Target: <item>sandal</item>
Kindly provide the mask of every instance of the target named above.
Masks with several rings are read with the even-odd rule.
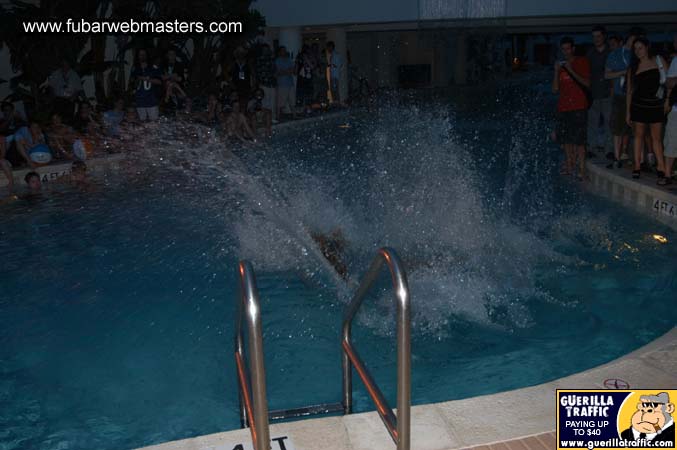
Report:
[[[639,179],[640,177],[640,170],[633,170],[632,173],[632,178],[635,179]]]

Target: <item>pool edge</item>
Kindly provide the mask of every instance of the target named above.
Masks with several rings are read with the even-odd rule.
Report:
[[[677,187],[666,187],[656,186],[656,176],[644,175],[639,179],[632,179],[630,170],[623,169],[611,169],[605,168],[609,161],[594,159],[586,162],[590,180],[585,186],[588,191],[635,210],[645,216],[666,225],[674,230],[677,230]]]
[[[412,448],[418,450],[447,450],[469,448],[525,439],[538,443],[548,449],[555,429],[555,389],[605,389],[604,381],[608,379],[623,379],[632,388],[673,389],[676,377],[672,375],[677,367],[677,326],[661,336],[636,350],[603,365],[540,385],[459,400],[413,406],[412,411]],[[395,448],[376,411],[343,416],[311,419],[271,425],[271,436],[289,436],[297,450],[390,450]],[[227,443],[251,442],[247,429],[223,432],[143,447],[144,450],[215,450]]]

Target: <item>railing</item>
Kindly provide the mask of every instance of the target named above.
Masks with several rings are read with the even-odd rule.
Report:
[[[235,343],[235,356],[239,386],[241,424],[243,428],[249,426],[251,431],[252,441],[255,450],[270,450],[270,436],[263,353],[262,331],[260,303],[254,273],[250,263],[242,260],[239,264],[239,273],[241,288],[241,292],[238,303],[238,309]],[[246,319],[248,341],[248,350],[250,354],[249,363],[251,370],[251,383],[247,371],[244,354],[244,343],[243,314]],[[254,389],[250,392],[250,383]]]
[[[397,450],[410,450],[411,365],[410,342],[410,298],[407,280],[402,264],[394,250],[387,248],[382,248],[372,262],[370,267],[348,307],[344,316],[342,344],[343,350],[343,405],[345,414],[352,414],[352,366],[356,369],[376,407],[379,414],[391,437],[397,446]],[[366,294],[376,279],[384,263],[389,267],[393,283],[397,308],[397,418],[382,394],[351,342],[351,329],[352,321],[363,301]]]

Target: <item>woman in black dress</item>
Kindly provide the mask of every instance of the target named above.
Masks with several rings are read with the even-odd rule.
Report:
[[[664,100],[665,90],[663,86],[664,80],[665,62],[658,56],[651,55],[649,51],[650,46],[647,38],[637,38],[632,46],[636,57],[628,70],[627,121],[634,131],[634,155],[633,178],[639,178],[644,139],[647,127],[649,128],[654,151],[657,161],[658,183],[662,184],[665,179],[665,172],[663,152],[662,129],[665,118],[664,107]]]

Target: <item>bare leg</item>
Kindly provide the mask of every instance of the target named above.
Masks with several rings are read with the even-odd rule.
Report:
[[[672,176],[673,165],[676,158],[672,157],[666,157],[665,160],[665,176],[669,178]]]
[[[579,169],[579,179],[583,180],[587,178],[585,158],[586,158],[586,149],[585,145],[576,145],[576,151],[578,159]]]
[[[164,101],[167,102],[168,102],[172,95],[172,83],[170,82],[169,81],[166,85],[166,91]]]
[[[650,132],[653,150],[656,157],[657,165],[657,170],[661,172],[665,173],[664,154],[663,150],[662,131],[663,123],[651,123],[650,126]]]
[[[249,138],[251,139],[255,139],[255,135],[246,118],[243,114],[238,113],[239,115],[239,120],[241,128],[244,130],[244,136]]]
[[[627,152],[629,141],[629,136],[630,135],[626,134],[622,136],[621,141],[621,156],[625,153]]]
[[[243,137],[238,124],[237,112],[231,112],[226,121],[226,128],[228,137],[233,136],[243,143],[248,144],[249,142]]]
[[[614,134],[613,138],[614,148],[614,156],[616,161],[620,160],[621,151],[623,138],[622,136],[615,136]]]
[[[633,122],[634,136],[634,160],[633,171],[639,171],[641,164],[644,145],[644,139],[645,127],[643,123]]]

